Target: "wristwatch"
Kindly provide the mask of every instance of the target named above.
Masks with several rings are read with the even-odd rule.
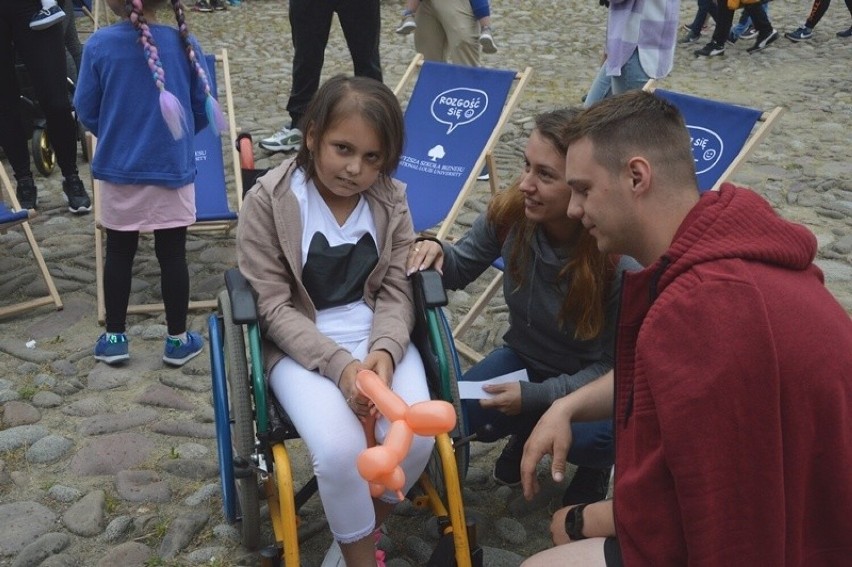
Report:
[[[583,515],[583,511],[587,504],[583,503],[572,508],[567,514],[565,520],[565,531],[572,541],[576,541],[586,539],[586,537],[582,532],[584,526]]]

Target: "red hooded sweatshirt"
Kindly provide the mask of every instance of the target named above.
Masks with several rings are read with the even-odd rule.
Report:
[[[808,229],[781,219],[762,198],[748,190],[724,184],[719,192],[707,192],[684,220],[666,254],[643,271],[625,275],[616,351],[614,426],[616,441],[615,520],[625,566],[852,566],[852,320],[824,286],[822,272],[812,263],[818,245]]]

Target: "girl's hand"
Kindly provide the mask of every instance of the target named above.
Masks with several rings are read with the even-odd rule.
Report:
[[[386,384],[388,388],[391,388],[393,380],[394,364],[391,355],[386,351],[381,349],[369,353],[363,363],[364,367],[376,373],[382,381]],[[374,416],[378,415],[378,410],[371,400],[369,403],[369,413]]]
[[[353,361],[347,365],[344,369],[338,386],[350,409],[363,421],[370,412],[370,407],[371,403],[368,398],[362,395],[355,384],[355,379],[358,371],[366,367],[360,361]]]
[[[521,389],[520,382],[508,382],[500,384],[491,384],[483,386],[484,391],[494,395],[492,398],[480,400],[481,407],[486,408],[492,408],[511,416],[520,414],[521,408]]]
[[[420,240],[411,245],[406,266],[406,275],[409,276],[414,273],[432,267],[440,274],[442,274],[443,256],[443,250],[441,245],[436,242],[429,240]]]

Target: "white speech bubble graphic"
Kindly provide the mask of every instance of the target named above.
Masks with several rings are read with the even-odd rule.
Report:
[[[452,133],[454,129],[461,125],[473,122],[483,114],[488,105],[488,94],[483,90],[459,87],[439,93],[433,100],[431,107],[431,113],[438,122],[449,125],[447,134]]]
[[[686,125],[691,135],[691,143],[696,164],[696,174],[699,175],[708,171],[714,167],[720,160],[724,152],[724,142],[722,138],[712,130],[700,126]]]

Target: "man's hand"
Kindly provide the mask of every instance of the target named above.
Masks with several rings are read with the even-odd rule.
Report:
[[[493,398],[480,400],[481,407],[486,408],[492,408],[510,416],[518,415],[521,410],[521,389],[520,382],[508,382],[500,384],[491,384],[483,386],[484,391],[494,395]]]
[[[571,420],[570,410],[565,402],[565,397],[553,403],[549,409],[545,412],[536,425],[525,445],[521,463],[521,477],[524,496],[530,501],[540,488],[536,476],[536,467],[539,461],[546,455],[552,455],[552,467],[551,471],[554,481],[561,482],[564,478],[568,451],[572,443]]]

